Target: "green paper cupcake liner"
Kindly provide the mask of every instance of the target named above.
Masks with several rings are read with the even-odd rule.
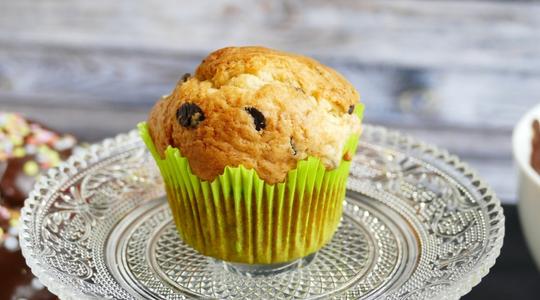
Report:
[[[176,226],[183,240],[202,254],[226,261],[253,264],[267,264],[287,262],[314,253],[330,240],[340,221],[345,194],[350,162],[343,160],[337,168],[328,171],[318,158],[310,157],[298,162],[297,168],[289,171],[283,183],[271,184],[264,182],[253,169],[247,169],[241,165],[237,167],[226,167],[222,175],[211,181],[202,180],[192,173],[187,158],[182,156],[180,150],[169,146],[162,157],[158,152],[150,136],[146,123],[140,123],[138,127],[142,138],[156,161],[164,180],[168,200]],[[346,144],[344,152],[355,153],[359,136],[351,136]],[[356,112],[360,117],[364,107],[357,107]]]

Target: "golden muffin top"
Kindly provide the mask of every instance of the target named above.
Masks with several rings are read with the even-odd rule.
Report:
[[[187,76],[179,82],[171,94],[158,101],[150,112],[148,123],[150,134],[158,151],[162,154],[169,145],[178,148],[188,160],[193,173],[205,180],[212,180],[223,173],[225,167],[242,165],[257,172],[260,178],[271,184],[284,181],[288,171],[295,168],[298,161],[311,156],[318,157],[329,170],[337,167],[342,160],[344,144],[351,135],[360,133],[360,118],[352,112],[359,99],[357,91],[342,75],[312,59],[302,56],[260,47],[229,47],[215,51],[203,60],[193,76]]]

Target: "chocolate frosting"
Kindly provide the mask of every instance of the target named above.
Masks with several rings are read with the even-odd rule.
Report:
[[[26,120],[17,114],[0,112],[0,300],[13,300],[17,299],[40,300],[57,299],[57,297],[48,291],[31,272],[21,252],[18,238],[20,210],[33,187],[37,176],[48,168],[54,166],[62,160],[66,159],[71,153],[75,140],[72,136],[59,134],[38,123]]]
[[[530,160],[531,165],[535,171],[539,174],[540,174],[540,123],[538,120],[534,120],[532,125],[533,131],[532,145],[531,158],[531,162]]]

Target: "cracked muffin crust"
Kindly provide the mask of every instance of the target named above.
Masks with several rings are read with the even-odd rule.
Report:
[[[359,99],[358,93],[346,79],[335,71],[310,58],[260,47],[230,47],[215,51],[203,60],[193,76],[185,77],[179,82],[172,93],[158,101],[150,113],[148,123],[150,135],[161,155],[169,145],[180,149],[183,156],[187,157],[192,171],[203,180],[212,180],[223,173],[225,167],[242,165],[249,169],[255,169],[261,179],[271,184],[284,181],[288,171],[295,168],[299,160],[312,156],[319,158],[328,169],[336,168],[342,160],[344,146],[349,137],[360,132],[360,120],[353,110]]]

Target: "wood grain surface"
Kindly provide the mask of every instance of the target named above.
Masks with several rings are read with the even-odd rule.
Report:
[[[540,101],[540,3],[533,1],[351,1],[268,1],[104,1],[21,0],[17,1],[0,1],[0,109],[21,112],[61,130],[75,133],[84,140],[91,142],[131,129],[139,121],[145,119],[148,110],[159,96],[168,93],[183,73],[192,71],[208,51],[227,45],[259,44],[313,56],[343,73],[358,89],[366,106],[366,122],[398,129],[448,149],[472,165],[495,189],[504,202],[514,202],[516,179],[512,165],[510,139],[512,127],[523,113]]]

